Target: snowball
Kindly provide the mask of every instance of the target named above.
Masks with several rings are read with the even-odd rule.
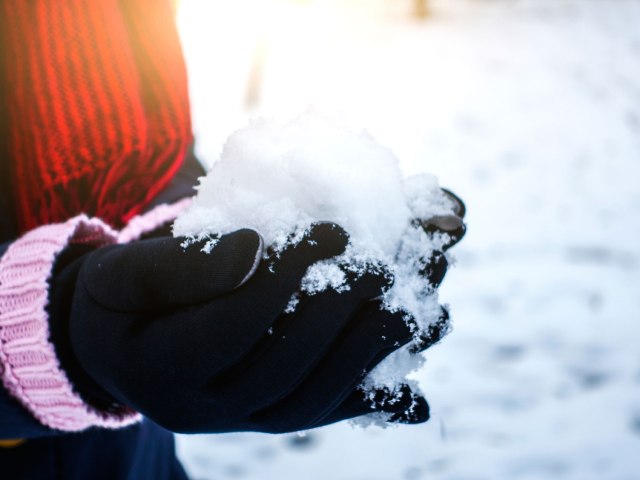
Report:
[[[397,159],[390,150],[377,144],[370,136],[351,132],[314,113],[308,112],[285,124],[260,119],[230,136],[225,145],[220,159],[200,182],[193,204],[174,223],[173,234],[195,240],[208,239],[243,228],[253,228],[262,235],[266,244],[277,251],[299,241],[313,222],[330,221],[340,225],[350,234],[350,242],[344,255],[332,260],[320,262],[310,267],[302,283],[302,290],[310,295],[329,288],[341,291],[349,289],[344,270],[357,274],[384,266],[394,275],[395,283],[382,297],[385,309],[404,312],[416,321],[415,335],[419,335],[438,319],[441,312],[436,291],[419,272],[433,251],[441,247],[446,238],[429,236],[413,220],[454,213],[454,204],[440,189],[436,177],[425,174],[404,178]],[[421,358],[404,347],[390,356],[371,372],[363,385],[364,390],[385,387],[393,391],[398,384],[408,382],[406,376],[421,365]],[[300,297],[294,296],[286,309],[294,312]]]

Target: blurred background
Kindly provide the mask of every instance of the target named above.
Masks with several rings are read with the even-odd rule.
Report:
[[[432,419],[422,426],[359,429],[343,424],[296,435],[227,434],[216,436],[180,436],[179,452],[194,479],[347,479],[351,480],[480,479],[640,479],[640,1],[623,0],[181,0],[178,15],[189,68],[194,119],[200,155],[208,165],[215,161],[227,136],[255,116],[289,118],[310,107],[357,130],[365,130],[396,153],[406,173],[429,172],[464,199],[468,207],[468,237],[453,251],[457,261],[441,288],[441,300],[451,305],[455,330],[427,353],[427,365],[415,374],[432,406]]]

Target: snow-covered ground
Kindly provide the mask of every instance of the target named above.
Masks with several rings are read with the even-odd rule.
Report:
[[[202,155],[213,162],[225,137],[254,114],[290,116],[310,105],[355,128],[364,128],[396,152],[408,174],[427,170],[467,201],[469,234],[455,250],[458,261],[443,284],[441,298],[452,306],[455,331],[427,353],[427,364],[417,376],[432,406],[432,418],[426,425],[364,430],[341,424],[296,436],[241,434],[179,437],[179,452],[194,479],[347,479],[351,480],[450,479],[592,479],[623,480],[640,479],[640,2],[628,0],[441,0],[433,3],[432,16],[422,22],[411,18],[412,2],[396,0],[235,0],[231,2],[183,0],[181,23],[191,73],[194,114]]]

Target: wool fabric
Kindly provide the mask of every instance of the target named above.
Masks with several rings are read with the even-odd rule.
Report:
[[[138,213],[165,187],[180,167],[192,139],[186,73],[171,2],[152,0],[68,0],[62,1],[32,0],[27,2],[0,2],[0,36],[9,64],[3,70],[7,112],[9,129],[9,173],[12,182],[20,232],[24,232],[44,224],[61,222],[81,213],[98,217],[119,228]]]

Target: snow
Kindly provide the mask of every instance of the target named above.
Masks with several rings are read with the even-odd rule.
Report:
[[[261,234],[266,244],[279,250],[299,240],[313,222],[332,221],[340,224],[347,230],[358,254],[372,258],[391,259],[396,256],[413,218],[429,218],[452,213],[453,205],[439,189],[435,178],[423,174],[404,179],[394,155],[365,134],[354,133],[313,112],[305,112],[293,120],[283,123],[261,119],[255,120],[247,127],[232,134],[226,142],[221,157],[201,180],[192,206],[176,220],[173,227],[174,235],[201,239],[211,235],[228,233],[243,227],[253,228]],[[427,247],[432,243],[424,237]]]
[[[173,235],[196,241],[211,238],[204,248],[210,252],[219,235],[250,227],[261,234],[266,245],[277,252],[300,242],[313,223],[331,221],[343,227],[349,234],[349,244],[344,255],[312,265],[302,280],[301,290],[311,296],[330,288],[342,293],[349,290],[346,273],[359,277],[367,272],[378,273],[389,272],[394,278],[393,286],[380,297],[387,310],[404,312],[411,316],[413,334],[419,339],[441,316],[436,290],[420,272],[431,256],[449,238],[446,234],[428,235],[415,219],[427,220],[437,216],[454,215],[455,205],[439,187],[435,177],[425,174],[404,178],[394,155],[367,135],[354,133],[312,111],[307,111],[290,121],[283,123],[261,119],[232,134],[226,142],[220,158],[200,181],[193,204],[174,221]],[[409,344],[372,371],[363,384],[366,391],[387,387],[394,393],[421,364],[419,355],[411,354]],[[294,312],[299,299],[295,292],[285,311]],[[265,261],[270,257],[267,249]]]
[[[305,437],[246,434],[178,437],[179,452],[192,476],[199,479],[490,479],[589,479],[628,480],[638,479],[640,442],[640,213],[640,84],[640,3],[635,1],[506,0],[442,1],[434,3],[433,16],[422,23],[410,20],[410,2],[340,0],[340,7],[330,0],[294,7],[305,13],[295,29],[296,42],[286,41],[289,31],[281,27],[269,40],[259,107],[247,113],[289,116],[311,104],[358,130],[365,128],[378,142],[391,147],[406,175],[428,170],[467,202],[468,235],[456,249],[457,266],[446,275],[439,299],[452,305],[453,331],[442,343],[428,350],[426,364],[415,376],[432,406],[432,419],[424,425],[386,429],[354,429],[346,423],[310,432]],[[207,139],[200,152],[212,160],[219,155],[221,141],[247,121],[241,113],[243,95],[210,105],[211,85],[220,85],[221,95],[239,91],[246,68],[238,68],[224,77],[192,76],[194,100],[199,98],[196,127]],[[232,32],[208,29],[211,39],[201,57],[216,65],[215,35],[224,33],[227,44],[247,34],[236,23]],[[185,45],[195,61],[199,54],[185,35]],[[318,14],[333,7],[334,16]]]

